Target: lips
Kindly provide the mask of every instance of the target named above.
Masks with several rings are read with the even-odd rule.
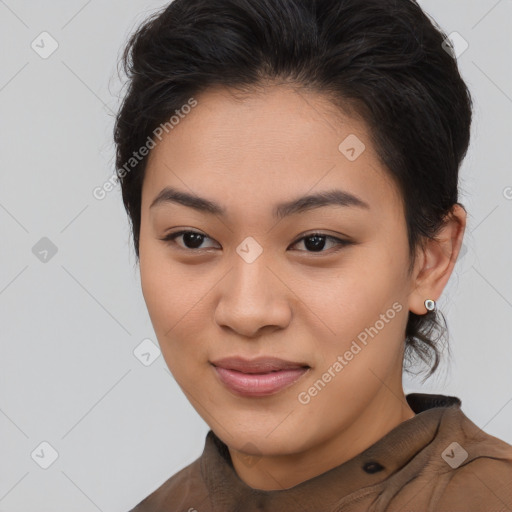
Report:
[[[311,369],[306,363],[288,361],[276,358],[265,357],[249,360],[238,357],[219,359],[211,363],[220,381],[232,392],[239,396],[252,397],[259,397],[276,394],[292,385]]]
[[[293,362],[273,357],[262,357],[249,360],[239,357],[228,357],[211,362],[214,366],[218,367],[250,374],[259,373],[267,373],[276,371],[302,369],[310,367],[305,363],[297,362]]]

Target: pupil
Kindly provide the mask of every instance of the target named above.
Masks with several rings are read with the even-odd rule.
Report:
[[[305,244],[308,249],[312,249],[313,251],[318,250],[322,250],[325,245],[325,236],[319,236],[316,235],[308,237],[305,240]],[[311,244],[307,242],[310,241],[312,240],[315,241]]]
[[[203,240],[203,235],[196,233],[185,233],[183,239],[186,246],[190,248],[199,248]]]

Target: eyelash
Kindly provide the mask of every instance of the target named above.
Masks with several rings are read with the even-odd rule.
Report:
[[[324,253],[331,254],[337,252],[346,246],[353,244],[354,242],[348,240],[344,240],[321,232],[314,232],[303,236],[295,241],[291,246],[295,245],[305,239],[311,238],[316,236],[328,239],[337,242],[338,248],[330,252],[321,250],[317,252],[304,250],[298,252],[305,252],[311,254],[320,254]],[[185,234],[193,233],[198,235],[202,235],[205,239],[211,238],[204,234],[199,232],[188,230],[184,230],[173,233],[171,233],[159,239],[170,244],[177,245],[175,239]],[[182,247],[178,245],[179,249],[189,252],[198,252],[207,251],[212,248],[201,249],[201,248],[194,249],[190,248]]]

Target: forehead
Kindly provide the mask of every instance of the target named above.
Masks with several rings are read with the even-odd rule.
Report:
[[[223,199],[223,203],[240,201],[246,204],[275,203],[311,192],[317,192],[337,187],[350,192],[375,205],[377,215],[379,209],[401,201],[394,183],[381,163],[371,141],[368,128],[360,118],[346,115],[323,95],[282,85],[242,95],[229,89],[217,87],[206,91],[196,97],[197,105],[174,126],[150,152],[144,181],[142,209],[148,208],[152,200],[164,187],[172,185],[204,197]]]

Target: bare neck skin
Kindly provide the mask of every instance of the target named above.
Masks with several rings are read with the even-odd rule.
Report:
[[[253,456],[244,454],[230,448],[229,450],[236,473],[247,485],[256,489],[267,490],[277,490],[289,488],[323,473],[351,459],[379,440],[386,434],[401,423],[416,416],[408,405],[402,393],[403,401],[399,400],[389,389],[383,386],[373,400],[359,416],[345,429],[323,440],[318,444],[302,452],[290,454],[264,457],[260,455]],[[341,412],[342,404],[337,407],[333,405],[335,411]]]

